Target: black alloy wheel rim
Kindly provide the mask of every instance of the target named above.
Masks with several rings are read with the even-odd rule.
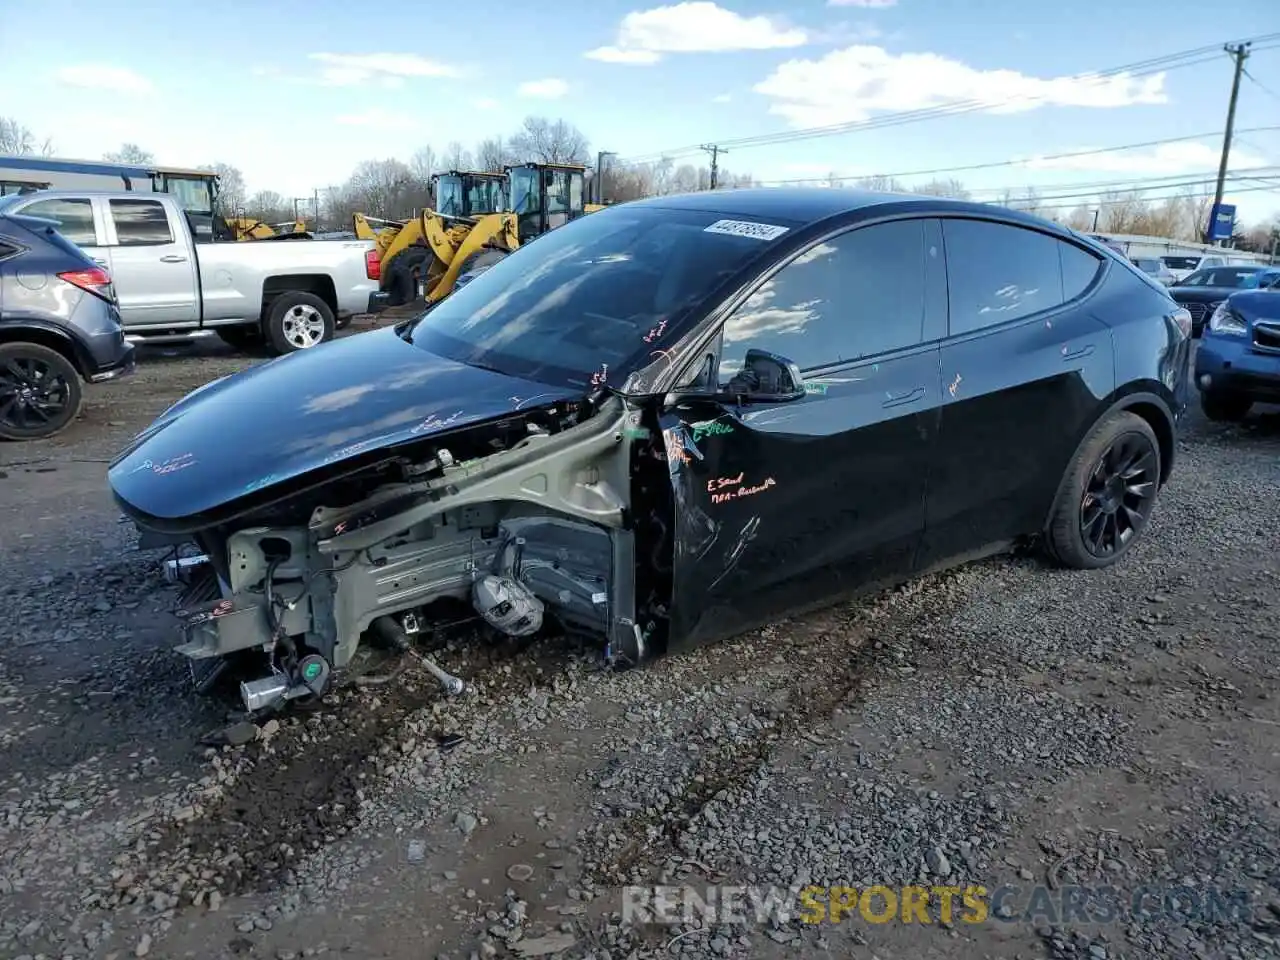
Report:
[[[48,363],[38,358],[18,355],[0,361],[0,422],[12,429],[23,432],[37,431],[55,423],[64,416],[71,399],[71,388],[64,376],[52,369]]]
[[[1127,433],[1116,439],[1101,456],[1087,480],[1081,503],[1080,530],[1084,546],[1095,557],[1103,558],[1113,556],[1125,550],[1146,522],[1154,502],[1157,486],[1158,454],[1150,439],[1141,433]]]

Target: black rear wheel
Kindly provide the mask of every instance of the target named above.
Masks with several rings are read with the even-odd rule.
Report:
[[[14,441],[46,439],[64,430],[77,417],[82,401],[81,383],[77,370],[64,356],[49,348],[35,343],[16,342],[0,345],[0,439]]]
[[[1095,569],[1111,565],[1125,555],[1144,531],[1153,509],[1160,483],[1162,460],[1158,441],[1150,425],[1134,413],[1119,410],[1096,424],[1067,468],[1046,536],[1049,552],[1064,565],[1080,569]]]

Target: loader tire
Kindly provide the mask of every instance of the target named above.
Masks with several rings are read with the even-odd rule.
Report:
[[[386,289],[389,295],[388,306],[400,306],[411,302],[417,298],[418,275],[422,272],[431,256],[430,248],[418,246],[405,249],[394,256],[386,268]]]

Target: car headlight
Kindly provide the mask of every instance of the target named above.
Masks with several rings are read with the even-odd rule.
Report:
[[[1228,335],[1245,335],[1247,331],[1246,325],[1229,307],[1227,301],[1220,302],[1209,320],[1208,328],[1213,332]]]

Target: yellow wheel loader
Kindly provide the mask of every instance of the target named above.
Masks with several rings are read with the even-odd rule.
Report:
[[[585,205],[585,167],[577,165],[529,163],[506,167],[503,173],[451,171],[431,177],[434,208],[406,221],[384,221],[357,213],[352,217],[357,238],[375,240],[381,264],[381,287],[393,307],[422,297],[429,303],[442,299],[456,287],[515,250],[519,245],[603,205]]]

